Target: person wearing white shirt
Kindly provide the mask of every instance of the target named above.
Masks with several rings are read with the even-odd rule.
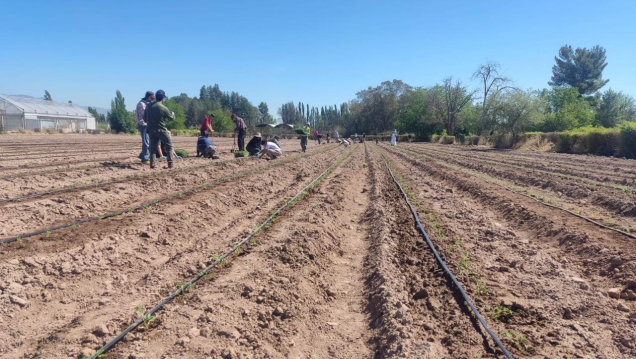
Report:
[[[277,159],[276,158],[282,155],[282,151],[278,145],[272,142],[271,142],[264,140],[261,142],[262,146],[262,150],[261,150],[259,158],[263,158],[265,155],[267,160]]]

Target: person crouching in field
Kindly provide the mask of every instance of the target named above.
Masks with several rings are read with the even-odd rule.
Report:
[[[246,149],[249,153],[250,156],[258,156],[260,151],[261,151],[261,143],[262,139],[260,133],[256,133],[253,138],[249,141],[246,147]]]
[[[201,157],[215,159],[220,158],[215,154],[217,150],[217,146],[208,137],[204,136],[199,136],[197,144],[197,157]]]
[[[264,139],[261,143],[263,149],[261,150],[259,158],[267,157],[265,158],[268,160],[275,159],[282,155],[282,151],[279,146],[272,142],[269,142],[265,140]]]
[[[346,149],[350,144],[349,141],[346,139],[338,139],[339,143],[339,145],[343,145]]]

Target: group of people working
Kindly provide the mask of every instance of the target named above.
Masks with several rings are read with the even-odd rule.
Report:
[[[168,168],[173,168],[174,158],[178,158],[173,148],[170,132],[167,128],[167,122],[175,119],[174,113],[163,104],[167,96],[163,90],[158,90],[156,94],[149,90],[139,102],[136,108],[137,126],[142,138],[142,149],[139,157],[144,164],[150,163],[150,168],[155,168],[157,156],[161,157],[165,154],[167,158]],[[260,133],[256,133],[245,147],[245,139],[247,128],[244,120],[235,114],[231,114],[231,118],[235,125],[235,130],[239,151],[247,151],[250,155],[270,160],[278,158],[282,153],[277,137],[270,139],[263,139]],[[204,118],[200,128],[200,136],[197,142],[197,157],[217,158],[217,146],[208,136],[214,132],[212,125],[214,114],[210,114]],[[300,135],[301,151],[306,153],[310,131],[310,123],[306,123],[302,128]],[[337,130],[334,134],[335,140],[346,147],[352,143],[350,139],[341,140]],[[313,137],[320,144],[324,136],[315,130]],[[326,133],[326,142],[330,143],[330,134]],[[392,135],[392,145],[394,145],[396,130]]]
[[[155,93],[151,91],[147,91],[144,96],[137,105],[136,109],[137,127],[141,135],[142,141],[142,149],[139,157],[143,164],[150,164],[150,168],[155,168],[157,156],[162,157],[167,157],[168,168],[173,168],[174,158],[178,158],[173,148],[170,132],[167,127],[168,122],[175,119],[174,112],[170,111],[164,104],[166,97],[165,91],[159,90]],[[197,157],[219,158],[216,154],[217,150],[217,146],[208,138],[208,134],[213,133],[212,120],[215,115],[211,114],[206,116],[200,128],[201,134],[197,142]],[[243,119],[232,113],[231,118],[236,125],[235,129],[238,139],[238,146],[240,151],[245,151],[245,145],[244,140],[247,128]]]

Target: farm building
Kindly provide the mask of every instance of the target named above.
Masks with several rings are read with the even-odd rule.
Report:
[[[74,132],[95,129],[96,124],[96,120],[89,112],[78,106],[71,103],[58,102],[39,99],[12,96],[0,95],[0,130],[5,131],[28,130],[33,131],[58,130],[66,132]]]

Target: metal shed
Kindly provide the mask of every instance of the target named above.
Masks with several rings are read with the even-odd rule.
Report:
[[[77,132],[85,130],[91,130],[96,128],[96,120],[89,112],[78,106],[71,103],[58,102],[39,99],[0,95],[0,130],[5,131],[27,130],[36,131],[41,131],[49,129],[66,131],[71,132]]]

